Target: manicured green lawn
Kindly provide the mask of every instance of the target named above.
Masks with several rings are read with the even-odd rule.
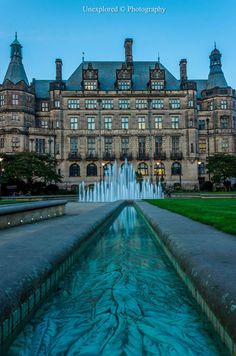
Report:
[[[8,199],[10,200],[3,199],[5,200],[0,200],[0,205],[11,204],[16,204],[29,202],[29,200],[30,199],[19,199],[21,200],[13,199]],[[31,203],[33,201],[31,200],[30,200]]]
[[[152,204],[171,211],[188,217],[194,220],[213,226],[218,229],[225,232],[236,235],[236,199],[220,198],[210,198],[200,199],[202,198],[184,199],[180,198],[180,199],[149,200],[145,200]]]

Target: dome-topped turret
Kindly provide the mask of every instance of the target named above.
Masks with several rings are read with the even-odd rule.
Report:
[[[211,89],[215,87],[227,87],[228,85],[225,79],[224,74],[222,70],[222,66],[221,59],[222,56],[220,52],[216,47],[216,43],[215,46],[211,53],[209,57],[210,59],[210,73],[209,73],[207,85],[207,89]]]
[[[18,40],[16,32],[15,37],[15,38],[10,47],[11,47],[11,60],[8,67],[7,72],[4,79],[4,83],[7,80],[11,81],[13,84],[17,84],[19,82],[24,80],[25,84],[29,85],[28,81],[22,61],[22,46]]]

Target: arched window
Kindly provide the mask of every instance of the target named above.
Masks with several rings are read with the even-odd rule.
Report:
[[[205,174],[205,164],[202,162],[198,162],[198,175],[200,176]]]
[[[72,164],[69,169],[69,176],[74,177],[79,177],[80,175],[80,166],[77,164]]]
[[[181,164],[178,162],[174,162],[171,167],[171,174],[174,175],[181,175]]]
[[[142,175],[143,176],[147,176],[148,174],[148,165],[145,163],[143,162],[139,164],[138,167],[138,173]]]
[[[103,165],[103,172],[104,176],[109,176],[112,170],[113,166],[111,163],[106,163],[108,164]]]
[[[91,163],[92,164],[88,164],[87,169],[87,176],[97,176],[97,166],[95,164]]]
[[[158,177],[163,177],[165,174],[165,167],[163,163],[161,161],[159,164],[159,162],[155,164],[154,167],[154,175]]]

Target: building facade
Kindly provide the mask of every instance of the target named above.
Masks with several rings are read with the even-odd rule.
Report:
[[[58,164],[57,168],[63,177],[63,185],[68,188],[77,186],[82,180],[89,184],[102,179],[108,166],[116,160],[120,166],[126,158],[138,173],[155,181],[161,178],[168,185],[178,184],[186,188],[192,188],[209,179],[205,168],[207,157],[215,153],[224,152],[230,154],[236,154],[236,97],[235,90],[228,86],[222,70],[221,55],[218,49],[214,48],[210,55],[210,72],[207,80],[189,80],[187,76],[187,59],[180,60],[180,79],[175,78],[160,62],[138,62],[133,60],[132,49],[133,39],[125,39],[125,57],[123,62],[89,62],[83,61],[67,81],[62,78],[62,59],[56,59],[55,80],[35,80],[29,84],[22,61],[22,47],[16,36],[11,46],[11,59],[3,82],[0,86],[0,153],[9,153],[29,151],[41,154],[49,153],[57,159]]]

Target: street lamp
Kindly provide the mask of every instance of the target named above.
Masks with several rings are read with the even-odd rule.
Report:
[[[0,157],[0,200],[1,198],[1,194],[2,196],[1,192],[2,178],[2,171],[3,173],[2,165],[3,159],[4,158]]]

